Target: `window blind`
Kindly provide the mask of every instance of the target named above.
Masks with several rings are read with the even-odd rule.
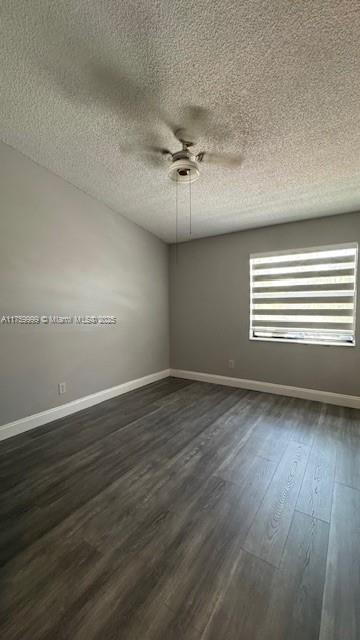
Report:
[[[354,345],[355,340],[356,281],[358,244],[346,244],[267,254],[254,254],[250,256],[250,339],[314,343]]]

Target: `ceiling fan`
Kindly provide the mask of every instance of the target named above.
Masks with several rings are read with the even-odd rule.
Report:
[[[144,150],[149,153],[156,154],[157,158],[163,157],[172,163],[168,170],[168,175],[170,179],[179,183],[186,183],[193,182],[199,178],[200,174],[200,169],[199,164],[203,162],[217,164],[224,167],[231,168],[236,168],[241,166],[243,158],[240,154],[235,154],[210,152],[205,150],[199,151],[193,150],[197,145],[197,139],[212,129],[212,125],[209,110],[199,106],[191,105],[184,108],[184,116],[185,126],[178,127],[173,125],[168,118],[162,118],[165,124],[169,126],[174,136],[181,145],[181,149],[173,152],[167,148],[157,145],[141,144],[131,148],[133,149]],[[216,139],[228,137],[225,130],[216,130],[215,135]]]
[[[165,158],[171,163],[168,172],[169,178],[175,182],[177,187],[178,183],[189,184],[189,229],[191,238],[191,183],[197,180],[200,176],[200,169],[199,164],[205,162],[213,163],[230,168],[236,168],[241,165],[243,159],[240,154],[236,154],[209,152],[205,150],[195,152],[193,147],[197,146],[196,139],[213,128],[210,118],[210,111],[203,107],[191,105],[185,107],[183,120],[186,126],[179,127],[173,125],[169,119],[162,111],[158,111],[157,115],[171,130],[175,138],[181,145],[181,149],[173,152],[167,148],[150,144],[141,144],[131,148],[131,151],[135,148],[152,154],[152,161],[154,156],[158,159]],[[227,132],[215,127],[215,138],[227,138]],[[176,189],[176,246],[178,235],[178,198]]]
[[[44,38],[51,36],[51,45],[55,53],[60,52],[51,59],[42,55],[37,59],[41,70],[69,100],[88,105],[99,105],[126,118],[126,131],[134,131],[135,139],[131,142],[120,143],[120,150],[124,153],[139,153],[143,161],[158,166],[168,162],[168,177],[177,184],[189,184],[189,215],[191,236],[191,183],[199,178],[201,165],[211,163],[231,169],[239,168],[243,159],[241,155],[209,151],[200,146],[202,141],[214,140],[214,146],[231,138],[229,129],[224,123],[224,114],[217,114],[206,107],[192,104],[180,107],[175,121],[164,108],[163,99],[162,80],[159,71],[162,67],[154,54],[156,50],[147,35],[148,18],[141,33],[141,47],[137,47],[136,51],[145,52],[143,63],[135,74],[124,67],[120,56],[112,62],[103,47],[103,43],[77,36],[77,23],[72,24],[70,34],[68,24],[56,23],[56,30],[44,33]],[[171,131],[178,146],[174,152],[162,145],[159,126]],[[242,123],[238,126],[245,143],[248,133]],[[176,221],[178,214],[178,198],[176,189]]]
[[[206,107],[197,105],[189,105],[181,107],[179,120],[175,122],[164,109],[159,96],[150,91],[143,82],[139,83],[133,76],[120,67],[90,59],[88,49],[77,42],[73,49],[68,52],[72,59],[83,61],[80,67],[83,72],[81,80],[72,74],[76,73],[70,63],[63,68],[49,67],[47,64],[43,67],[69,99],[88,104],[99,103],[115,112],[120,111],[133,123],[134,131],[138,130],[145,141],[119,146],[124,153],[140,152],[143,160],[158,165],[162,157],[172,161],[168,173],[170,178],[179,182],[187,182],[196,180],[200,174],[199,164],[204,162],[217,164],[229,168],[238,168],[242,162],[242,157],[237,154],[229,154],[204,150],[194,151],[200,138],[212,138],[216,144],[225,141],[230,137],[228,128]],[[170,130],[182,148],[173,152],[153,142],[159,138],[153,129],[154,123],[160,123]],[[144,123],[143,110],[145,104],[148,123]]]

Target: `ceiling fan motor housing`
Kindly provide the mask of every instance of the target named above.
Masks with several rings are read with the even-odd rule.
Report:
[[[169,178],[179,183],[186,183],[193,182],[199,178],[200,172],[197,164],[195,161],[188,158],[181,158],[173,161],[169,169],[168,174]]]

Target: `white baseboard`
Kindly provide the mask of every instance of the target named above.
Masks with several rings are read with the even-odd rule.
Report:
[[[360,409],[360,397],[329,392],[305,388],[301,388],[271,383],[212,374],[176,369],[170,369],[170,376],[175,377],[182,378],[245,389],[310,400],[317,401],[342,406]]]
[[[173,369],[166,369],[95,393],[64,404],[0,426],[0,441],[66,416],[141,387],[170,376],[257,391],[293,397],[360,409],[360,397],[311,389],[295,387],[271,383],[192,371]]]
[[[13,436],[37,427],[74,413],[135,389],[142,387],[156,381],[169,377],[171,370],[167,369],[143,377],[138,379],[131,380],[121,384],[80,398],[62,405],[20,419],[0,426],[0,441]]]

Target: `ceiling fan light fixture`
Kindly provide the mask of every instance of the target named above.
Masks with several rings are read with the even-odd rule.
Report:
[[[200,172],[197,164],[195,161],[185,158],[176,160],[171,164],[168,173],[169,178],[174,181],[180,183],[187,183],[196,181],[200,177]]]

